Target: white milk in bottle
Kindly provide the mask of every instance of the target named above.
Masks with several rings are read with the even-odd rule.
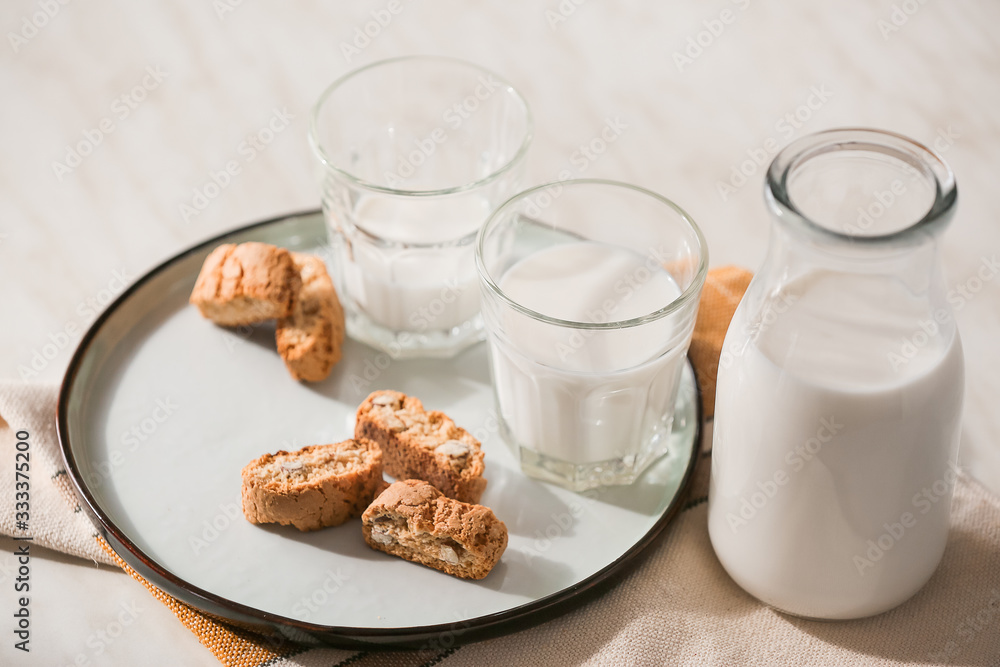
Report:
[[[740,586],[770,606],[805,617],[857,619],[895,607],[915,593],[933,573],[945,548],[963,389],[963,357],[957,332],[940,321],[900,282],[880,276],[844,276],[818,271],[797,278],[769,298],[754,320],[738,311],[723,350],[717,396],[709,525],[712,544],[725,569]]]
[[[875,130],[841,128],[799,138],[776,155],[765,177],[765,198],[773,218],[768,253],[736,311],[723,346],[718,373],[708,514],[710,539],[721,564],[740,587],[776,609],[812,619],[852,619],[879,614],[905,602],[929,580],[943,555],[948,536],[964,390],[963,354],[940,265],[939,238],[951,220],[957,199],[954,175],[940,157],[904,136]]]

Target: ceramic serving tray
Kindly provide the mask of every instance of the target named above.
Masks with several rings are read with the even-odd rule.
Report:
[[[301,384],[291,379],[275,349],[273,325],[225,330],[205,320],[186,302],[205,256],[219,244],[258,241],[326,255],[323,217],[317,210],[249,225],[210,240],[173,257],[138,280],[93,324],[72,359],[59,395],[58,428],[64,460],[84,506],[118,555],[161,589],[196,608],[233,623],[303,641],[315,641],[343,647],[375,646],[422,647],[447,632],[453,642],[475,641],[537,624],[566,610],[607,586],[653,541],[677,511],[693,471],[699,424],[697,389],[690,367],[685,369],[677,403],[670,454],[656,462],[636,484],[579,494],[525,477],[498,433],[485,344],[476,345],[452,360],[397,360],[349,339],[342,360],[324,383]],[[370,549],[363,541],[359,520],[307,534],[290,527],[252,525],[243,518],[240,506],[241,468],[261,454],[351,438],[356,408],[369,392],[384,387],[419,396],[428,409],[443,410],[482,441],[489,485],[482,499],[509,528],[509,546],[493,572],[482,581],[465,581]]]

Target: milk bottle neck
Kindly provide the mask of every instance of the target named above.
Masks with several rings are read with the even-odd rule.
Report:
[[[883,243],[871,245],[857,245],[833,243],[787,224],[785,220],[777,219],[772,223],[767,256],[760,272],[770,285],[781,284],[810,272],[822,271],[841,274],[861,274],[887,277],[901,281],[915,294],[944,290],[944,279],[941,269],[938,236],[922,232],[915,232],[915,237],[904,243]]]
[[[846,129],[817,133],[794,142],[778,154],[768,171],[765,184],[765,198],[773,219],[768,257],[762,270],[780,283],[809,271],[824,270],[839,273],[887,275],[901,280],[915,293],[928,293],[943,286],[939,263],[938,240],[953,216],[957,200],[954,175],[941,158],[922,145],[895,134],[870,130]]]

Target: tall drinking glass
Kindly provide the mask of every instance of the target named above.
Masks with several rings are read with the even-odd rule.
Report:
[[[396,357],[449,356],[484,338],[474,266],[474,239],[490,211],[516,191],[532,134],[532,120],[526,101],[510,84],[492,72],[459,60],[439,57],[408,57],[381,61],[348,74],[329,86],[314,107],[310,128],[310,144],[321,166],[322,200],[334,256],[333,275],[346,310],[348,334]]]
[[[492,215],[478,236],[477,260],[483,295],[483,316],[489,336],[492,372],[503,436],[516,450],[525,473],[575,490],[633,482],[649,464],[667,451],[680,376],[693,329],[699,296],[707,270],[707,252],[703,235],[689,216],[673,203],[644,189],[610,181],[578,180],[541,186],[516,195]]]

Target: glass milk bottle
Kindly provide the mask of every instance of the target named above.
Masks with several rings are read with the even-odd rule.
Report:
[[[879,614],[906,601],[930,579],[945,549],[956,466],[964,383],[963,355],[940,266],[938,242],[955,209],[957,193],[952,171],[934,152],[902,136],[879,131],[846,129],[823,132],[795,141],[776,156],[766,176],[765,197],[773,219],[769,251],[733,318],[722,350],[718,382],[709,509],[709,534],[719,560],[736,583],[761,601],[781,611],[808,618],[847,619]]]

